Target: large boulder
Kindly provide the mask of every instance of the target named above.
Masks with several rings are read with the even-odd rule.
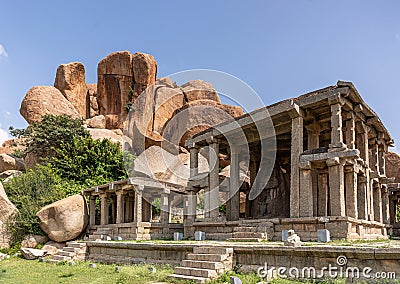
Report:
[[[202,80],[192,80],[182,85],[181,88],[184,93],[187,100],[188,101],[202,100],[203,99],[217,101],[215,102],[220,103],[220,99],[218,94],[216,90],[213,88],[211,83],[206,82]]]
[[[386,176],[390,178],[395,178],[395,182],[398,183],[400,183],[400,155],[399,155],[396,153],[392,152],[388,152],[386,156]]]
[[[3,142],[3,143],[0,148],[0,154],[7,154],[9,155],[17,151],[22,151],[26,149],[24,142],[22,138],[14,138]]]
[[[21,244],[21,247],[26,248],[35,248],[40,244],[44,244],[49,240],[47,236],[37,235],[26,235],[24,239]]]
[[[123,135],[121,130],[119,129],[115,130],[103,129],[91,128],[86,129],[88,130],[92,138],[95,140],[109,139],[111,142],[116,143],[123,144]]]
[[[132,58],[133,62],[134,84],[134,97],[136,98],[148,87],[154,84],[156,79],[157,69],[157,63],[152,55],[138,52],[134,54]]]
[[[29,124],[34,122],[41,121],[42,117],[47,114],[58,115],[68,115],[74,118],[79,118],[81,117],[77,111],[74,107],[63,95],[57,88],[49,86],[35,86],[30,89],[23,100],[21,104],[20,112],[21,114]]]
[[[0,154],[0,173],[2,173],[11,170],[23,171],[25,168],[23,161],[21,159],[15,158],[9,155],[5,154]]]
[[[88,90],[85,79],[85,69],[83,64],[79,62],[71,62],[73,63],[64,64],[60,65],[57,69],[54,87],[60,90],[65,97],[75,108],[82,118],[86,118],[87,114],[86,106],[87,104],[86,99]]]
[[[85,123],[88,127],[93,128],[97,128],[104,129],[106,126],[106,118],[102,115],[97,115],[99,116],[95,116],[86,120]]]
[[[144,176],[166,182],[187,186],[190,171],[189,166],[190,155],[184,148],[177,148],[177,152],[172,153],[158,146],[151,146],[138,156],[134,161],[134,172],[135,176]],[[209,169],[207,160],[203,155],[199,154],[199,173],[206,173]]]
[[[109,123],[106,127],[110,129],[120,128],[127,115],[127,111],[126,106],[130,100],[131,89],[133,85],[133,71],[132,54],[128,51],[123,51],[119,52],[114,52],[99,62],[97,72],[98,72],[97,99],[99,109],[99,113],[107,118],[108,116],[112,116],[112,119],[108,119]]]
[[[9,246],[10,236],[6,231],[4,225],[4,224],[10,216],[16,213],[17,209],[14,205],[8,198],[6,194],[3,186],[1,182],[0,183],[0,248],[7,247]]]
[[[88,215],[87,206],[84,197],[78,194],[58,201],[43,208],[36,214],[39,219],[41,229],[48,235],[50,239],[56,242],[63,242],[75,239],[82,234],[88,223]]]

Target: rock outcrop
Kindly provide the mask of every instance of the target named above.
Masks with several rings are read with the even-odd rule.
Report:
[[[88,130],[92,138],[95,140],[109,139],[111,142],[116,143],[120,143],[122,146],[123,140],[123,134],[121,130],[120,129],[114,130],[105,129],[91,128],[86,129]]]
[[[392,152],[388,152],[386,156],[386,173],[387,177],[391,178],[395,178],[395,182],[398,183],[400,183],[400,155],[399,155],[396,153]]]
[[[133,83],[133,73],[132,54],[128,51],[124,51],[120,52],[114,52],[99,62],[97,71],[98,73],[97,96],[97,100],[99,107],[99,112],[106,117],[107,123],[107,128],[112,129],[121,127],[127,114],[126,106],[130,99],[130,93]]]
[[[21,104],[20,112],[21,114],[29,124],[34,122],[41,121],[42,117],[47,114],[60,115],[68,115],[75,118],[79,118],[81,117],[77,111],[74,107],[63,95],[57,88],[49,86],[35,86],[29,90]]]
[[[218,94],[213,88],[211,84],[200,80],[191,81],[185,84],[181,87],[177,87],[171,80],[167,78],[156,80],[156,84],[149,88],[138,97],[133,106],[133,110],[130,114],[125,124],[125,134],[135,141],[132,146],[135,153],[139,154],[148,148],[154,145],[160,146],[162,142],[166,140],[173,144],[183,146],[188,137],[204,130],[212,126],[234,118],[244,114],[241,107],[221,104]]]
[[[1,182],[0,184],[0,248],[9,246],[10,237],[8,233],[6,231],[4,225],[7,220],[9,217],[17,212],[17,209],[13,203],[9,200],[6,194],[3,186]]]
[[[15,158],[9,155],[5,154],[0,154],[0,173],[2,173],[10,170],[23,171],[25,168],[23,161],[21,159]]]
[[[85,69],[83,64],[79,62],[70,62],[72,63],[64,64],[60,65],[57,69],[54,87],[56,87],[75,108],[82,118],[86,118],[87,112],[86,106],[87,102],[86,98],[88,91],[85,78]]]
[[[58,201],[47,206],[42,209],[36,214],[39,219],[41,229],[48,235],[50,239],[56,242],[63,242],[75,239],[77,237],[84,231],[88,223],[87,206],[84,197],[78,194]]]
[[[99,108],[97,98],[97,84],[88,84],[87,87],[88,88],[87,99],[86,104],[87,102],[87,113],[86,117],[89,118],[95,117],[96,116],[100,114],[99,112]]]
[[[134,98],[136,98],[148,87],[154,84],[156,79],[157,69],[157,64],[153,56],[149,54],[141,53],[135,53],[132,58],[133,62],[134,87]]]

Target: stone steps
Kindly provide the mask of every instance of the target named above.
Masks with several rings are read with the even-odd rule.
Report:
[[[60,250],[56,255],[52,256],[52,259],[47,260],[47,262],[54,263],[58,263],[64,261],[75,260],[73,259],[80,260],[84,260],[86,255],[86,243],[74,242],[67,242],[67,246]]]
[[[230,241],[234,241],[253,242],[260,242],[264,240],[268,240],[268,233],[269,227],[267,226],[253,224],[255,225],[253,227],[251,223],[246,226],[240,226],[235,228],[233,233],[232,238],[228,239]]]
[[[233,248],[227,248],[215,246],[204,247],[202,246],[197,246],[193,248],[193,253],[189,253],[186,259],[182,261],[182,266],[174,268],[174,274],[168,276],[179,280],[191,281],[195,283],[204,283],[211,279],[216,278],[227,270],[231,270],[233,268],[232,264],[233,258]]]
[[[199,277],[183,275],[173,274],[168,276],[170,277],[168,278],[172,278],[183,281],[189,281],[195,283],[207,283],[205,282],[209,279],[203,277]]]

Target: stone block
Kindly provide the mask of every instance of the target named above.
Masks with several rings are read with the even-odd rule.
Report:
[[[235,276],[231,276],[230,279],[230,284],[242,284],[242,282],[239,278]]]
[[[174,232],[174,238],[173,236],[174,240],[175,241],[179,241],[183,239],[183,233],[178,232]]]
[[[330,237],[330,233],[329,230],[323,229],[319,229],[321,230],[317,230],[318,240],[318,242],[325,242],[323,243],[329,242],[331,241]]]
[[[206,239],[205,232],[200,231],[196,231],[195,234],[195,240],[198,241],[204,241]]]
[[[282,230],[282,242],[285,242],[287,239],[289,235],[288,231],[290,230]]]

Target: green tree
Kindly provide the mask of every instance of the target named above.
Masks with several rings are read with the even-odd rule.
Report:
[[[76,119],[66,115],[55,116],[53,115],[45,115],[40,122],[35,122],[28,126],[22,135],[25,139],[26,149],[26,153],[33,153],[42,158],[52,156],[62,143],[67,144],[71,143],[75,137],[90,137],[89,133],[83,126],[83,121],[80,119]]]
[[[62,142],[59,147],[47,161],[60,175],[63,178],[77,182],[90,185],[112,181],[127,178],[126,174],[123,155],[119,144],[114,144],[108,139],[98,140],[94,140],[90,137],[74,137],[71,142]]]

